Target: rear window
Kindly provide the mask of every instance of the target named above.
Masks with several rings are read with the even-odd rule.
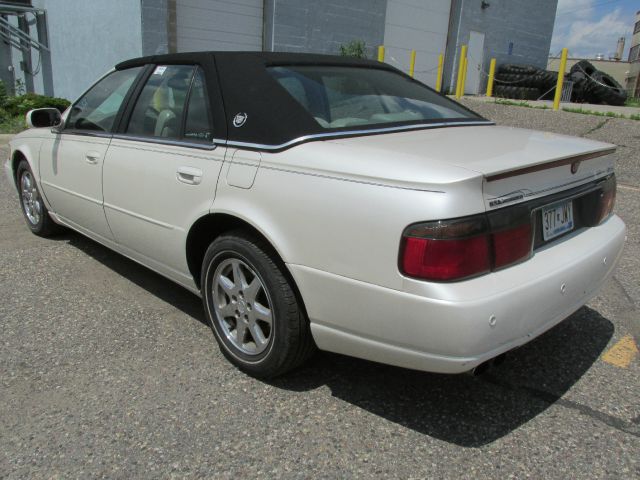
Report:
[[[477,115],[425,86],[393,71],[380,69],[334,66],[276,66],[268,68],[269,72],[287,92],[311,114],[319,125],[327,129],[385,124],[432,122],[440,120],[448,120],[481,119]]]

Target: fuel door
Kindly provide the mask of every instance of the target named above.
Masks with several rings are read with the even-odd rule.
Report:
[[[231,161],[227,175],[227,181],[228,185],[240,188],[247,189],[251,188],[254,182],[261,160],[261,153],[252,151],[240,150],[235,150],[232,156]]]

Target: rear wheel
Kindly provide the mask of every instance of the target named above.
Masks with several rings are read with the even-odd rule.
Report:
[[[269,246],[257,238],[240,231],[224,235],[215,240],[207,250],[203,263],[201,283],[203,300],[206,314],[222,352],[230,361],[242,370],[256,377],[269,378],[280,375],[298,366],[308,358],[315,349],[309,328],[307,317],[290,281],[285,273],[284,266]]]
[[[20,202],[27,225],[34,234],[45,237],[51,236],[61,231],[62,227],[56,224],[51,218],[39,192],[34,175],[27,161],[22,159],[18,165],[16,174],[18,191],[20,196]]]

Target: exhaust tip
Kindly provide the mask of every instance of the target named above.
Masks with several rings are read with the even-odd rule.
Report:
[[[504,363],[506,357],[506,353],[503,353],[493,358],[482,363],[469,371],[469,374],[473,376],[479,376],[483,374],[488,371],[490,367],[494,366],[498,366]]]

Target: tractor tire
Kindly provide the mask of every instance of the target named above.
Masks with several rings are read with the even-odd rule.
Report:
[[[597,70],[595,66],[586,60],[581,60],[572,66],[570,70],[570,74],[577,72],[583,73],[584,75],[588,77],[594,74]]]
[[[539,68],[532,65],[505,64],[503,64],[498,67],[498,73],[503,74],[533,75],[540,73],[543,70]]]
[[[499,85],[495,87],[495,96],[500,98],[504,98],[520,100],[536,100],[540,94],[540,90],[536,88],[527,87],[505,86]]]
[[[586,79],[587,83],[585,89],[585,98],[591,103],[602,103],[615,106],[620,106],[624,105],[627,99],[627,93],[623,87],[611,76],[601,71],[596,71]]]

